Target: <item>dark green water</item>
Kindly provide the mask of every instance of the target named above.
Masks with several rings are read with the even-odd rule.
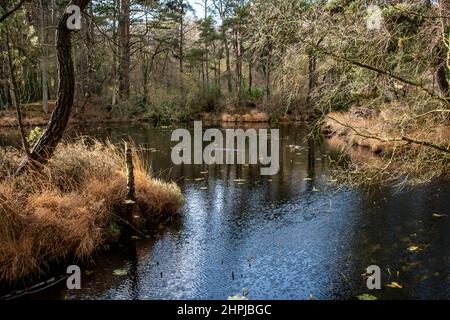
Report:
[[[174,166],[171,161],[171,129],[158,129],[138,125],[132,127],[92,128],[78,128],[71,131],[114,141],[131,138],[139,145],[151,150],[147,152],[150,163],[156,175],[176,181],[182,189],[186,202],[179,219],[168,226],[160,226],[151,238],[125,245],[121,249],[106,254],[83,266],[82,290],[69,291],[61,284],[31,298],[106,299],[225,299],[229,296],[240,293],[246,288],[250,299],[307,299],[312,297],[319,299],[351,299],[363,293],[369,293],[379,298],[450,299],[450,187],[447,181],[400,192],[386,186],[372,191],[334,187],[330,185],[329,159],[336,155],[325,144],[315,141],[305,142],[306,128],[299,126],[280,126],[280,172],[274,177],[260,176],[259,166],[217,165],[190,165]],[[368,291],[363,273],[368,265],[379,265],[382,271],[382,290]],[[0,144],[13,144],[17,141],[15,136],[0,133]],[[114,270],[126,269],[127,275],[114,275]],[[397,282],[403,288],[388,288],[390,282]],[[292,149],[291,145],[301,146],[300,151]],[[416,251],[409,251],[410,247],[419,247]]]

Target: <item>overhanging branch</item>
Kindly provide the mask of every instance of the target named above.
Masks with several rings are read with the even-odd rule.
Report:
[[[20,8],[26,0],[20,0],[12,9],[8,10],[1,16],[0,17],[0,23],[7,19],[7,18]]]

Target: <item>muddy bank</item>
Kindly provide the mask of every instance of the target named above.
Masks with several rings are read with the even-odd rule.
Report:
[[[234,112],[212,113],[206,113],[202,114],[202,120],[207,121],[213,122],[234,123],[258,123],[279,122],[283,123],[298,122],[305,122],[311,119],[310,115],[306,113],[297,115],[292,114],[290,115],[273,115],[267,112],[257,110],[256,108],[251,110],[239,111]]]

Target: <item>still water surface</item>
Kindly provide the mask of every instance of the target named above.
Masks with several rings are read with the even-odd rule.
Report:
[[[156,175],[176,181],[182,189],[186,202],[179,219],[168,226],[160,225],[156,233],[148,239],[131,243],[101,256],[85,266],[81,291],[69,291],[60,286],[39,294],[33,298],[100,299],[224,299],[247,290],[249,299],[351,299],[363,293],[370,293],[379,298],[450,299],[450,187],[448,182],[441,182],[411,190],[399,192],[387,185],[370,191],[331,186],[329,163],[337,155],[328,148],[325,142],[305,141],[307,128],[300,126],[280,126],[280,172],[275,176],[261,176],[259,166],[219,165],[215,166],[197,165],[174,166],[170,160],[171,146],[170,137],[172,130],[137,125],[133,126],[77,128],[76,132],[117,142],[130,138],[146,149],[151,166]],[[366,288],[364,274],[366,266],[377,264],[382,270],[382,290],[370,291]],[[16,138],[9,135],[0,135],[0,144],[14,144]],[[113,270],[126,269],[127,275],[115,275]],[[402,288],[390,288],[385,285],[396,281]],[[419,247],[413,253],[410,247]]]

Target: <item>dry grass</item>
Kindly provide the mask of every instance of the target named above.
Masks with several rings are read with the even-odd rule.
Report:
[[[240,122],[247,123],[245,122],[254,123],[269,122],[270,118],[268,114],[254,109],[248,112],[242,114],[238,113],[223,113],[219,115],[209,114],[204,114],[202,118],[206,121],[210,121],[233,122]]]
[[[351,159],[349,167],[336,171],[338,178],[353,185],[362,184],[370,184],[380,182],[393,182],[399,186],[420,184],[428,182],[437,177],[447,176],[449,172],[449,154],[426,146],[405,141],[392,141],[405,136],[422,141],[426,141],[445,148],[450,147],[450,128],[448,124],[447,112],[439,112],[426,114],[421,112],[416,115],[410,108],[397,107],[382,110],[373,116],[364,117],[349,113],[341,113],[333,112],[328,114],[324,122],[324,127],[330,136],[328,142],[330,146],[341,151]]]
[[[126,180],[123,157],[113,145],[81,140],[75,143],[60,145],[51,161],[40,173],[32,172],[16,177],[6,177],[17,165],[21,155],[12,149],[0,151],[0,249],[0,281],[13,281],[30,275],[34,275],[45,269],[48,264],[70,258],[85,259],[111,239],[110,228],[114,224],[115,216],[120,214],[126,194]],[[177,185],[150,178],[142,157],[134,155],[137,204],[144,219],[151,222],[166,219],[176,212],[183,202],[183,197]]]

